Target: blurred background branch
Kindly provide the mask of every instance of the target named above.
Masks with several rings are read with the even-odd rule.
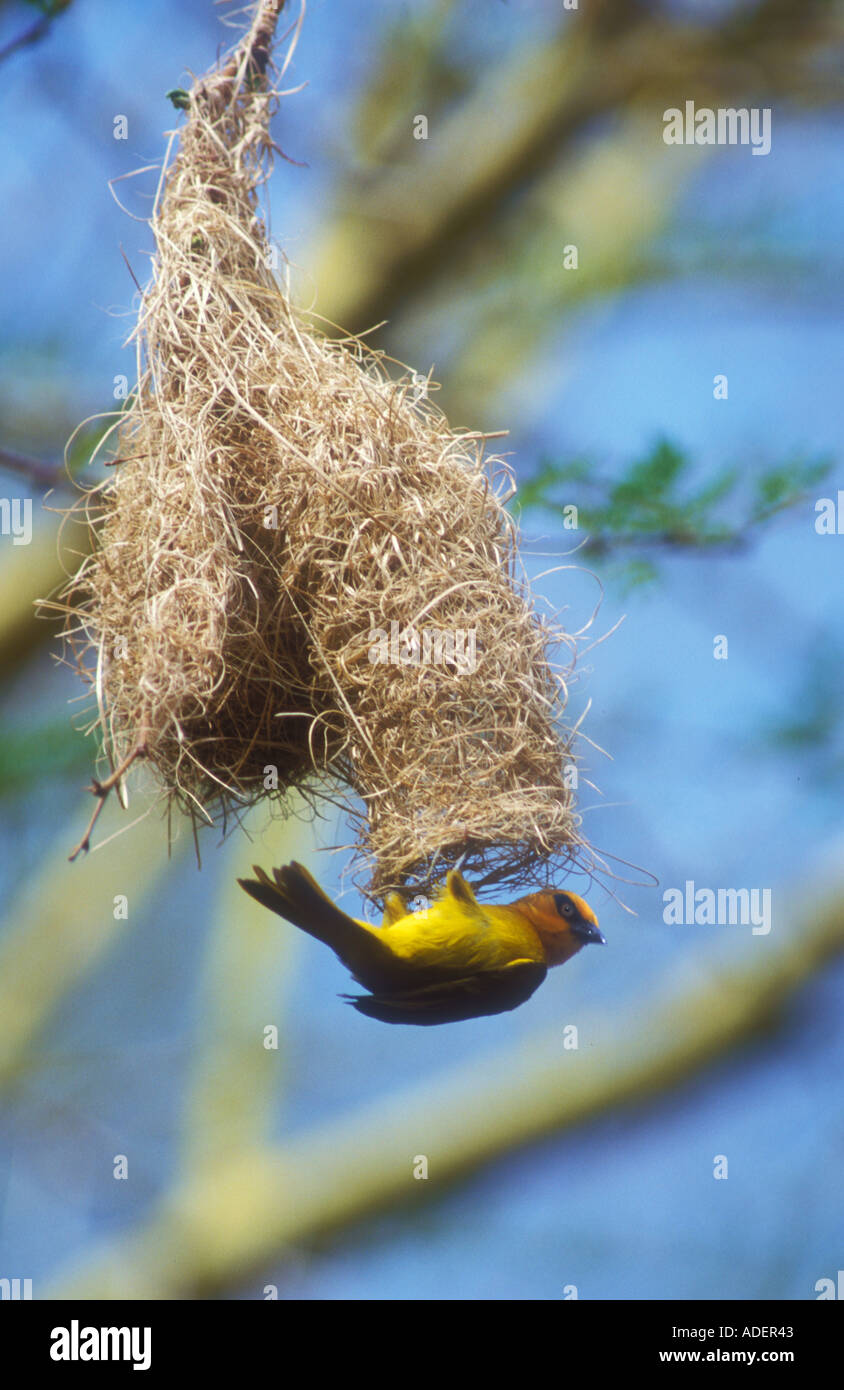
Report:
[[[0,45],[0,63],[4,62],[14,54],[37,43],[46,37],[50,31],[54,20],[71,5],[72,0],[22,0],[28,7],[39,12],[39,18],[22,30],[13,38]],[[5,3],[0,6],[0,18],[3,10],[14,8],[10,4]]]

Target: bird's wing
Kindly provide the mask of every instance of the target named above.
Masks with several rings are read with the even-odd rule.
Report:
[[[416,989],[390,994],[377,994],[362,996],[345,996],[359,1012],[384,1022],[429,1025],[452,1022],[509,1011],[525,1001],[543,981],[547,973],[546,965],[526,959],[518,959],[502,967]]]
[[[479,913],[482,909],[470,885],[456,868],[448,872],[445,885],[440,890],[440,897],[444,899],[450,898],[460,903],[464,909],[476,909]]]
[[[407,905],[404,895],[397,891],[392,891],[386,895],[384,902],[384,911],[382,923],[382,928],[390,926],[407,915]]]

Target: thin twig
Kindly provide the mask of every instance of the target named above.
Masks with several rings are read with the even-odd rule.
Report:
[[[144,731],[133,748],[108,778],[101,782],[94,778],[89,788],[97,800],[84,835],[68,857],[71,863],[83,852],[87,853],[90,848],[90,838],[96,823],[110,793],[137,759],[146,757],[148,752],[146,731]]]

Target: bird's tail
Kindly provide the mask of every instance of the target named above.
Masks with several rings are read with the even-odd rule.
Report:
[[[294,862],[281,868],[273,869],[273,880],[258,866],[253,866],[256,879],[239,879],[240,886],[257,901],[317,939],[327,944],[365,987],[375,989],[380,987],[385,969],[389,970],[391,954],[379,939],[377,932],[344,913],[327,896],[307,870],[300,864]]]

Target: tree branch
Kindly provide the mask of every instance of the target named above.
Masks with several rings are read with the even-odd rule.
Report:
[[[0,447],[0,467],[24,477],[36,488],[42,489],[68,488],[72,481],[64,470],[31,457],[22,455]]]

